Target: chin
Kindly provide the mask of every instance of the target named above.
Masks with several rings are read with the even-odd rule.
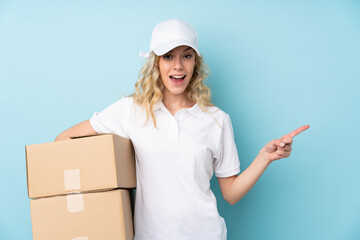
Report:
[[[173,91],[169,91],[174,95],[181,95],[185,93],[185,90],[175,90]]]

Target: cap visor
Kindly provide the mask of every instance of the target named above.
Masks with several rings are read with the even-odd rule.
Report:
[[[165,55],[164,54],[166,53],[177,47],[182,46],[188,46],[194,49],[199,56],[201,56],[200,52],[198,50],[194,45],[189,42],[185,40],[180,40],[172,42],[156,47],[153,51],[157,56]]]

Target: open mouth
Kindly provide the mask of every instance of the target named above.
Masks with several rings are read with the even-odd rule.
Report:
[[[183,82],[186,76],[187,75],[174,75],[170,76],[170,79],[172,80],[173,84],[177,85],[181,85]]]

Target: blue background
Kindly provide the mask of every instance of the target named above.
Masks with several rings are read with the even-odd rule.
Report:
[[[100,111],[123,96],[131,93],[143,60],[138,55],[138,51],[147,51],[153,26],[160,21],[171,18],[187,20],[196,28],[200,39],[199,48],[212,71],[207,83],[212,87],[213,102],[231,116],[242,169],[246,169],[263,146],[272,139],[277,138],[305,124],[310,124],[311,128],[295,138],[291,158],[273,162],[250,192],[233,207],[223,200],[215,176],[211,182],[218,201],[219,212],[225,219],[228,229],[228,239],[287,239],[360,239],[359,143],[360,101],[360,2],[355,0],[329,1],[290,1],[286,0],[264,1],[144,1],[12,1],[0,0],[0,102],[1,112],[0,123],[2,135],[0,139],[0,239],[32,239],[31,222],[26,177],[25,145],[52,141],[63,130],[90,117],[96,111]]]

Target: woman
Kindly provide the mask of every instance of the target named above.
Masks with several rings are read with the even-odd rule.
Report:
[[[91,119],[78,124],[59,135],[56,140],[66,139],[73,135],[87,135],[103,133],[112,133],[131,139],[134,146],[136,158],[137,186],[135,208],[135,240],[159,239],[224,240],[227,232],[224,220],[218,213],[215,197],[210,188],[210,180],[215,172],[223,197],[231,204],[235,204],[251,189],[270,163],[275,160],[288,157],[291,151],[292,138],[310,126],[304,126],[277,140],[273,140],[266,145],[248,168],[239,176],[240,166],[231,123],[229,116],[211,103],[209,89],[204,83],[206,73],[203,61],[197,47],[198,38],[195,29],[187,22],[174,19],[158,23],[153,30],[149,56],[140,73],[140,78],[131,97],[126,97],[116,102],[101,112],[93,115]]]

